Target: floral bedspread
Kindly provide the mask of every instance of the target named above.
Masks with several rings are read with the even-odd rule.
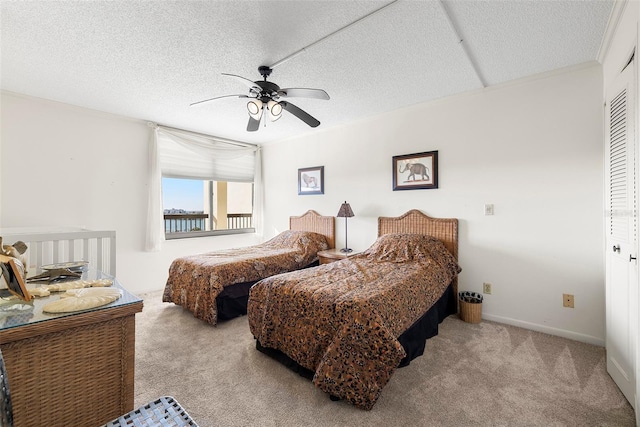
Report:
[[[248,317],[251,332],[262,346],[279,350],[304,367],[315,372],[313,383],[325,392],[346,400],[363,409],[371,409],[396,368],[406,353],[397,338],[426,312],[442,295],[452,280],[461,270],[455,259],[437,239],[425,235],[409,234],[388,234],[379,238],[367,251],[340,261],[313,268],[274,276],[260,281],[252,287],[249,298]]]
[[[164,290],[163,301],[177,304],[191,311],[195,317],[203,320],[213,325],[217,324],[217,313],[216,298],[225,287],[233,284],[256,281],[274,275],[306,267],[317,259],[317,252],[329,248],[324,235],[312,232],[288,230],[281,233],[270,240],[261,244],[243,248],[238,248],[182,257],[173,261],[169,269],[169,276]]]

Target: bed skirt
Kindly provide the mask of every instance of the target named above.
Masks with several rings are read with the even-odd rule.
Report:
[[[216,298],[217,314],[217,319],[222,321],[231,319],[242,316],[247,314],[247,307],[250,288],[260,280],[256,281],[246,282],[225,286]],[[319,265],[318,261],[316,261],[303,268],[315,267]]]
[[[257,281],[252,281],[231,285],[223,288],[222,292],[216,297],[217,313],[218,321],[227,320],[247,314],[247,309],[249,290]]]
[[[403,367],[409,365],[412,360],[424,354],[426,340],[438,334],[438,326],[446,317],[457,312],[457,301],[455,297],[453,286],[451,284],[445,291],[441,298],[419,319],[400,336],[398,340],[406,352],[406,356],[400,362],[398,367]],[[281,363],[288,368],[302,376],[309,379],[313,379],[315,372],[300,365],[284,353],[276,349],[265,347],[256,339],[256,349]]]

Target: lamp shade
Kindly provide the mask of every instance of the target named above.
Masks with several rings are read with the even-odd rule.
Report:
[[[267,104],[268,108],[270,112],[270,118],[272,122],[277,120],[281,117],[282,111],[282,106],[278,103],[272,100],[269,100]]]
[[[261,100],[257,99],[255,99],[248,102],[247,107],[250,116],[256,120],[260,120],[262,113],[263,104]]]
[[[355,215],[354,214],[349,204],[345,201],[341,206],[337,215],[337,217],[352,217]]]

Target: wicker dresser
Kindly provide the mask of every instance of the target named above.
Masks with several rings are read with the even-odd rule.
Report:
[[[103,424],[133,409],[134,387],[135,313],[142,311],[142,300],[127,292],[114,278],[114,285],[123,290],[123,296],[113,303],[87,311],[58,315],[44,314],[41,307],[53,299],[59,299],[56,295],[35,300],[28,304],[0,305],[0,347],[5,359],[12,399],[15,426],[95,426]],[[83,279],[108,278],[112,277],[96,271],[88,271],[83,274]]]

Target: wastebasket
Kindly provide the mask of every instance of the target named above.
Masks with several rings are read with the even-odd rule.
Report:
[[[465,291],[459,293],[460,311],[460,319],[469,323],[480,323],[482,314],[482,307],[483,295],[475,292]]]

